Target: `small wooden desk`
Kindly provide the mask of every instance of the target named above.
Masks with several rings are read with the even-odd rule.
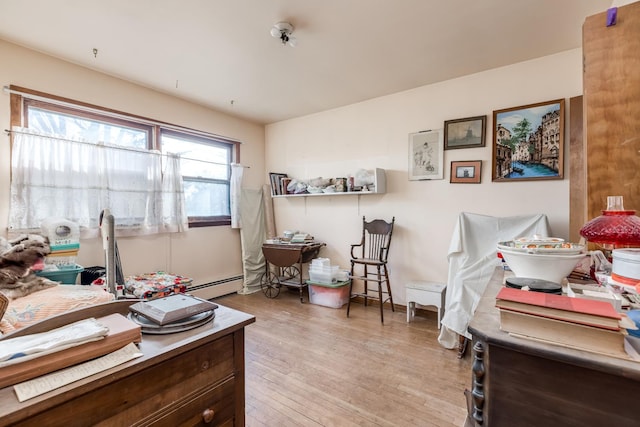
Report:
[[[492,277],[468,328],[473,337],[472,391],[467,393],[470,405],[470,412],[467,422],[467,426],[581,426],[640,426],[640,413],[638,409],[638,399],[640,395],[640,362],[636,362],[514,337],[500,330],[499,312],[495,305],[495,296],[502,285],[504,272],[501,268],[497,268]]]
[[[0,389],[0,425],[5,426],[11,425],[32,426],[56,425],[73,426],[222,425],[244,426],[245,411],[244,327],[255,321],[254,316],[219,305],[213,321],[192,330],[168,335],[144,335],[139,347],[144,356],[23,402],[18,402],[12,386]],[[129,305],[136,301],[117,301],[71,312],[38,323],[19,331],[14,336],[43,331],[82,319],[114,313],[127,314]]]

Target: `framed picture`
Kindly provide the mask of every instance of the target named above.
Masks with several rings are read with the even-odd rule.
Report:
[[[451,166],[450,183],[481,183],[481,172],[482,160],[476,160],[474,161],[452,161]]]
[[[445,121],[444,128],[444,150],[466,148],[481,147],[485,147],[486,123],[486,116],[481,116],[452,120]]]
[[[493,144],[492,167],[492,181],[502,182],[509,181],[542,180],[563,179],[564,123],[564,98],[552,101],[493,111]]]
[[[443,179],[444,175],[443,170],[443,135],[442,128],[438,130],[427,130],[409,134],[409,180],[432,180]]]

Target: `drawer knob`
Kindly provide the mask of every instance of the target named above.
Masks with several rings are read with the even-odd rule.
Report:
[[[213,419],[215,414],[215,411],[212,409],[207,408],[209,409],[205,409],[202,414],[203,421],[206,423],[209,423],[214,420]]]

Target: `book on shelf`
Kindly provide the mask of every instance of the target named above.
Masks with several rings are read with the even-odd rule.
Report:
[[[121,314],[116,313],[95,319],[109,329],[103,339],[89,342],[50,353],[37,358],[11,364],[0,368],[0,388],[21,382],[107,354],[122,348],[131,343],[138,343],[142,341],[141,327]]]
[[[282,177],[281,179],[280,177],[281,189],[281,194],[284,195],[289,194],[287,187],[293,179],[286,177]]]
[[[271,189],[272,187],[272,195],[281,195],[286,194],[286,188],[284,193],[283,191],[282,182],[282,178],[288,178],[288,175],[283,173],[276,173],[270,172],[269,174]]]
[[[588,351],[610,356],[629,359],[630,357],[625,350],[625,339],[627,332],[623,329],[617,331],[558,320],[545,317],[507,310],[500,310],[500,326],[502,330],[514,336],[545,342],[565,347]]]
[[[502,310],[507,310],[590,326],[613,330],[617,330],[621,328],[635,328],[632,322],[624,315],[616,311],[612,304],[603,301],[574,298],[563,295],[548,294],[542,292],[526,291],[518,289],[503,287],[496,296],[496,307]]]

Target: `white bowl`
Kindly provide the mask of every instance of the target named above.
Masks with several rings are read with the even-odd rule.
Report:
[[[323,189],[324,194],[325,193],[335,193],[336,191],[336,189],[334,185],[330,185]]]
[[[522,237],[514,239],[515,247],[538,248],[551,248],[560,247],[564,243],[564,239],[560,238],[552,237],[543,237],[536,235],[530,237]]]
[[[529,246],[521,246],[515,241],[498,242],[498,251],[509,250],[513,252],[522,252],[542,254],[556,254],[565,255],[581,253],[585,251],[585,245],[581,244],[563,242],[554,247],[538,246],[531,245]]]
[[[507,264],[517,277],[522,277],[545,280],[560,284],[564,278],[568,276],[582,259],[588,255],[584,254],[572,254],[568,255],[554,254],[537,254],[511,250],[501,249],[499,250]]]

